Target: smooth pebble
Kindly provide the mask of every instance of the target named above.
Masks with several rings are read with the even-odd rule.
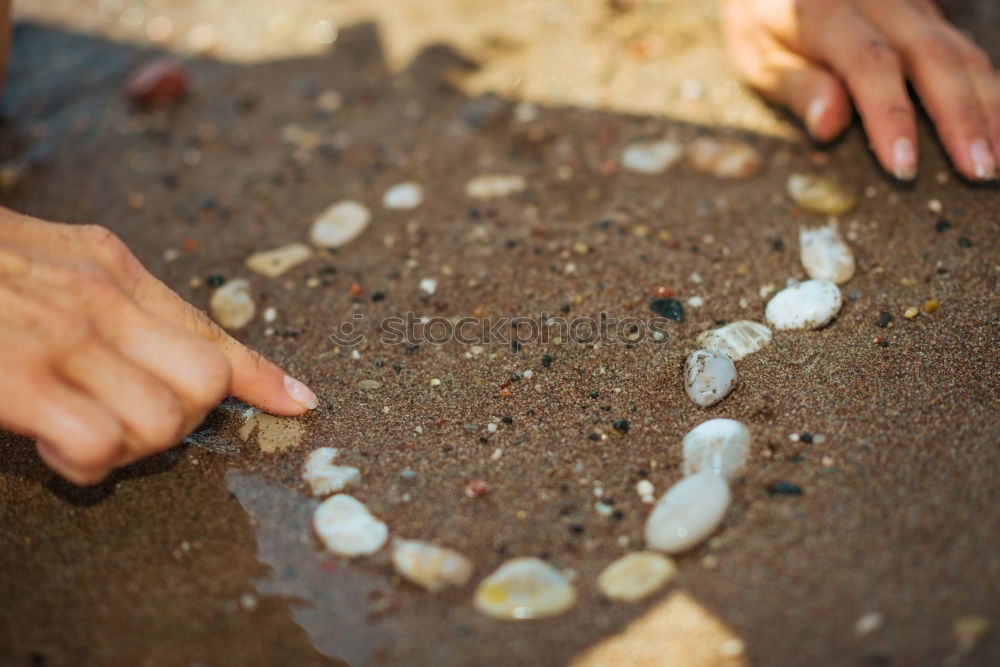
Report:
[[[388,209],[405,210],[415,209],[421,205],[423,201],[423,192],[422,188],[419,184],[412,182],[403,182],[390,187],[385,193],[383,197],[383,206]]]
[[[749,431],[745,425],[736,420],[721,418],[706,421],[692,429],[683,439],[683,471],[685,475],[692,475],[702,472],[711,472],[731,480],[744,466],[748,458],[751,438]]]
[[[487,615],[498,619],[513,620],[533,619],[557,615],[571,608],[576,600],[576,590],[556,568],[540,559],[531,556],[511,559],[482,581],[475,592],[474,602],[477,609]]]
[[[291,243],[270,250],[254,253],[246,259],[245,264],[248,268],[260,274],[270,277],[278,277],[298,265],[308,260],[312,255],[312,251],[307,245],[300,243]]]
[[[313,519],[314,528],[318,536],[329,550],[341,556],[350,557],[374,553],[384,545],[388,537],[388,530],[385,524],[374,517],[363,503],[347,494],[336,494],[324,501],[316,508]]]
[[[660,588],[676,575],[677,567],[671,559],[658,553],[644,551],[625,555],[608,565],[597,578],[598,589],[608,598],[629,602],[637,601],[651,594]]]
[[[214,291],[210,299],[209,309],[214,320],[225,329],[235,330],[246,326],[254,318],[256,311],[256,306],[251,294],[249,282],[244,279],[235,279],[227,282]]]
[[[312,243],[318,247],[338,248],[357,238],[367,227],[371,219],[371,214],[368,208],[362,203],[352,200],[345,200],[333,204],[317,217],[311,228],[310,237]]]
[[[814,213],[832,216],[838,216],[848,212],[855,205],[855,197],[845,186],[816,176],[801,174],[792,174],[787,181],[787,192],[794,202],[802,208]]]
[[[735,366],[731,358],[724,354],[703,349],[692,352],[687,359],[684,371],[685,389],[690,399],[699,406],[709,407],[718,403],[726,397],[735,387],[737,382],[737,374]]]
[[[660,140],[662,141],[641,141],[630,144],[623,151],[621,158],[621,164],[624,169],[644,174],[659,174],[677,162],[683,155],[683,148],[676,142]]]
[[[336,466],[333,462],[337,455],[337,449],[330,447],[321,447],[310,453],[306,459],[302,477],[309,484],[313,495],[321,497],[333,494],[358,485],[361,480],[360,472],[357,468],[345,466]]]
[[[650,547],[669,553],[680,553],[692,548],[707,538],[721,523],[730,502],[729,488],[724,478],[709,472],[702,472],[685,478],[671,487],[656,503],[645,524],[645,540]]]
[[[504,197],[522,192],[526,186],[526,181],[521,175],[486,174],[478,176],[470,180],[466,186],[466,193],[468,197],[476,199],[486,199]]]
[[[779,292],[768,302],[765,313],[767,321],[776,329],[816,329],[824,326],[834,319],[842,305],[842,297],[839,288],[832,282],[825,280],[809,280],[787,287]]]
[[[851,249],[841,236],[835,224],[826,226],[812,229],[801,228],[799,237],[801,261],[810,278],[828,280],[837,284],[844,284],[855,274],[855,258]]]
[[[727,355],[734,361],[739,361],[748,355],[769,345],[772,339],[772,332],[766,325],[748,320],[739,320],[718,328],[703,332],[697,337],[696,342],[701,348]]]
[[[471,577],[474,567],[472,561],[456,551],[421,541],[400,539],[393,540],[392,551],[392,561],[396,571],[403,577],[429,591],[434,592],[449,587],[460,587],[465,585]]]
[[[762,163],[761,155],[751,146],[742,142],[730,140],[721,140],[709,137],[701,137],[693,142],[688,148],[688,161],[696,171],[712,175],[719,178],[738,179],[749,178],[759,173]]]

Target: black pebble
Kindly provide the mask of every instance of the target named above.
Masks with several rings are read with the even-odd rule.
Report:
[[[587,436],[589,440],[594,441],[598,441],[601,437],[597,434],[595,433],[591,433]]]
[[[501,418],[501,421],[505,424],[512,424],[513,420],[512,416],[505,416]]]
[[[371,294],[371,300],[374,302],[382,301],[386,298],[384,292],[376,291]]]
[[[813,436],[807,432],[803,432],[800,436],[800,441],[807,444],[811,444],[813,441]]]
[[[780,252],[785,249],[785,245],[783,239],[776,239],[772,242],[772,246],[775,251]]]
[[[547,354],[543,354],[541,358],[541,363],[543,367],[547,368],[551,366],[553,359],[554,358]]]
[[[889,341],[885,340],[883,340],[879,342],[879,345],[884,348],[887,348],[889,345]]]
[[[649,303],[650,309],[657,314],[665,318],[680,322],[684,322],[684,310],[681,302],[675,299],[655,299]]]
[[[591,397],[590,398],[594,399],[598,398],[599,394],[597,391],[591,391],[589,395]]]
[[[893,317],[890,312],[885,312],[881,314],[875,321],[876,325],[882,328],[886,328],[891,321],[892,321]]]
[[[779,481],[769,486],[768,491],[773,495],[802,495],[803,489],[797,485],[789,482]]]
[[[951,224],[947,219],[940,218],[935,225],[935,230],[939,233],[941,233],[952,227]]]
[[[629,423],[626,419],[622,418],[618,418],[613,420],[612,424],[615,429],[623,433],[627,433],[630,427]]]
[[[521,348],[522,347],[521,343],[517,340],[513,340],[510,344],[511,350],[514,352],[518,352]]]
[[[225,277],[219,274],[213,274],[208,276],[206,280],[206,284],[210,287],[216,288],[222,286],[226,281]]]
[[[571,533],[578,535],[583,533],[585,529],[583,525],[579,524],[569,524],[568,528]]]
[[[963,236],[964,237],[959,237],[958,241],[958,245],[964,248],[967,248],[972,246],[971,240]]]

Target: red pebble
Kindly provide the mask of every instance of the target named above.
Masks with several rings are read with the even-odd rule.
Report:
[[[357,283],[352,283],[348,289],[349,293],[353,296],[360,296],[362,293],[362,287]]]
[[[137,106],[146,108],[158,106],[165,106],[173,103],[185,93],[187,88],[187,77],[181,65],[175,58],[162,58],[150,62],[139,68],[129,79],[127,85],[127,93],[130,100]]]
[[[661,285],[654,288],[654,293],[656,297],[661,298],[670,298],[675,296],[675,291],[667,287]]]
[[[491,490],[490,485],[485,480],[479,479],[473,479],[468,482],[465,488],[465,493],[468,497],[473,498],[482,497],[489,494]]]

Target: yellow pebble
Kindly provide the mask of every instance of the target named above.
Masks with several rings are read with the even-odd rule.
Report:
[[[903,314],[903,317],[907,319],[913,319],[919,315],[919,311],[916,307],[912,307],[907,308]]]
[[[928,313],[928,314],[936,312],[940,305],[937,299],[929,299],[924,304],[924,312]]]

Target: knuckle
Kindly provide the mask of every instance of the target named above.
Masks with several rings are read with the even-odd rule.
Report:
[[[213,348],[200,359],[200,376],[191,391],[189,398],[201,409],[207,410],[213,407],[226,396],[231,381],[231,369],[227,360],[217,350]]]
[[[181,435],[182,430],[187,418],[186,412],[178,399],[171,396],[165,396],[156,401],[155,412],[143,421],[139,435],[146,450],[158,450],[174,445]]]
[[[986,52],[975,44],[968,43],[963,50],[963,57],[967,65],[972,71],[979,72],[988,72],[992,73],[993,69],[990,58]]]
[[[917,55],[922,59],[942,66],[951,67],[959,65],[962,59],[958,48],[947,35],[937,32],[933,32],[920,39],[917,44]]]
[[[119,266],[127,263],[131,254],[124,242],[113,232],[108,228],[95,224],[87,224],[81,226],[80,232],[92,250],[101,261],[111,265]]]
[[[883,67],[897,65],[899,64],[899,56],[896,50],[887,40],[880,38],[874,38],[869,40],[859,52],[860,58],[868,65],[877,65]]]

